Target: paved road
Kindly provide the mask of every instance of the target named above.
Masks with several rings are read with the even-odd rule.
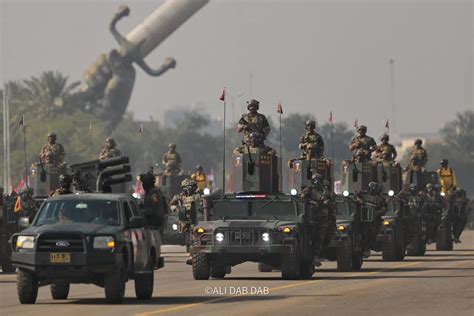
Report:
[[[402,262],[383,262],[377,253],[365,262],[361,272],[340,273],[335,270],[335,263],[325,261],[312,280],[282,281],[278,272],[258,273],[256,263],[247,263],[234,267],[231,275],[223,280],[193,281],[190,267],[184,264],[186,257],[181,247],[165,246],[166,258],[166,267],[155,274],[155,297],[150,301],[137,301],[134,297],[133,281],[127,284],[127,298],[123,305],[109,305],[105,303],[103,289],[90,285],[73,285],[69,300],[53,301],[50,296],[49,287],[40,288],[37,305],[19,305],[16,294],[15,275],[0,275],[0,315],[59,315],[63,316],[82,315],[159,315],[163,314],[196,315],[248,315],[252,314],[267,315],[365,315],[369,314],[402,315],[474,315],[474,232],[464,232],[462,245],[455,245],[455,251],[445,252],[434,251],[431,245],[425,257],[408,257]]]

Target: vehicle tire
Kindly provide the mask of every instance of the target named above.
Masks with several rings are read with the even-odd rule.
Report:
[[[347,239],[338,241],[337,250],[337,270],[341,272],[345,272],[352,271],[353,267],[352,243],[350,238]]]
[[[358,253],[360,254],[353,255],[352,258],[352,269],[358,271],[360,270],[363,264],[363,257],[362,253]]]
[[[21,304],[34,304],[36,301],[38,293],[38,281],[35,275],[32,273],[22,269],[19,269],[17,273],[17,291],[19,300]]]
[[[211,277],[215,279],[222,279],[225,277],[226,273],[226,266],[213,264],[211,267]]]
[[[312,261],[305,261],[300,263],[300,278],[303,279],[311,279],[315,271],[315,268],[313,263],[312,262]]]
[[[272,272],[273,268],[273,267],[267,264],[260,262],[258,264],[258,271],[260,272],[264,272],[264,273],[268,272]]]
[[[299,255],[298,244],[295,244],[292,252],[288,246],[282,254],[281,263],[282,279],[288,280],[292,280],[300,278],[300,260]]]
[[[397,241],[395,233],[392,233],[388,236],[384,236],[382,243],[382,257],[383,261],[397,261]]]
[[[51,295],[54,301],[55,300],[63,300],[68,298],[69,290],[70,292],[70,284],[65,282],[60,281],[62,282],[56,282],[51,284],[50,287]]]
[[[12,264],[11,260],[8,257],[2,264],[2,272],[5,273],[14,273],[16,269]]]
[[[111,304],[119,304],[123,302],[125,292],[126,280],[125,276],[125,272],[122,268],[109,273],[104,276],[104,289],[105,293],[106,301]]]
[[[436,240],[436,250],[441,251],[448,251],[453,249],[453,242],[451,230],[450,225],[447,225],[442,228],[438,229]]]
[[[154,255],[151,255],[149,262],[148,273],[140,274],[135,277],[135,292],[137,299],[144,300],[150,300],[153,294],[154,284]]]
[[[193,276],[195,280],[208,280],[210,277],[211,270],[210,263],[209,259],[207,255],[202,253],[194,253],[192,256],[192,266]]]

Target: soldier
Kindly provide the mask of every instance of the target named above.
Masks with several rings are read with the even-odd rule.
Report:
[[[42,146],[41,150],[39,155],[41,163],[45,165],[61,165],[64,163],[65,153],[64,147],[60,144],[56,142],[57,135],[54,133],[49,133],[47,136],[48,143]]]
[[[411,151],[410,160],[410,164],[409,169],[413,171],[423,171],[428,159],[428,156],[426,151],[422,146],[422,140],[420,139],[415,139],[415,144]]]
[[[165,175],[178,175],[182,172],[181,167],[182,160],[179,154],[176,150],[176,144],[170,143],[168,147],[169,147],[169,150],[163,155],[162,162],[165,167],[165,172],[164,170]]]
[[[321,266],[321,261],[322,253],[325,245],[325,241],[329,240],[327,237],[331,232],[330,228],[332,220],[335,216],[334,215],[335,203],[333,194],[325,188],[323,177],[319,174],[314,174],[311,179],[311,184],[303,189],[301,196],[304,199],[310,202],[313,213],[313,219],[312,221],[313,229],[311,229],[311,236],[314,256],[313,259],[314,266]]]
[[[453,241],[456,243],[461,243],[460,237],[466,225],[468,220],[469,210],[469,200],[466,195],[466,191],[458,187],[454,187],[453,192],[452,205],[453,237]]]
[[[437,171],[440,181],[441,188],[442,192],[447,193],[451,193],[454,188],[458,186],[458,184],[456,176],[453,169],[449,166],[449,161],[446,159],[442,159],[440,163],[441,164],[441,168],[437,170]]]
[[[300,138],[299,143],[299,147],[302,151],[302,158],[310,159],[313,158],[321,158],[324,153],[324,142],[322,136],[315,131],[316,123],[314,120],[307,120],[305,124],[306,131]]]
[[[364,250],[364,256],[368,257],[370,254],[370,250],[380,251],[379,246],[376,242],[377,236],[379,233],[382,226],[382,218],[385,214],[387,209],[386,203],[384,199],[381,195],[381,187],[378,183],[371,181],[368,185],[367,191],[362,191],[357,194],[357,199],[359,203],[366,204],[374,205],[375,207],[373,216],[373,220],[368,227],[367,235],[365,237],[366,241],[370,248]]]
[[[71,188],[72,180],[73,180],[71,176],[67,174],[61,174],[59,177],[59,182],[60,188],[57,189],[53,191],[50,195],[50,197],[61,195],[70,194],[72,194]]]
[[[201,165],[197,165],[195,171],[191,176],[191,179],[195,181],[197,184],[199,192],[203,192],[203,190],[209,186],[209,184],[207,176],[203,171],[203,167]]]
[[[353,158],[355,162],[362,163],[371,161],[371,156],[376,147],[376,141],[371,137],[366,135],[367,127],[363,125],[358,127],[357,131],[359,134],[358,136],[354,137],[349,146],[349,151],[355,151]]]
[[[121,156],[121,151],[116,148],[116,144],[113,138],[109,136],[106,140],[106,143],[105,148],[102,149],[99,155],[99,159],[102,160],[108,159],[110,158],[117,157]]]
[[[257,112],[259,108],[259,102],[253,98],[252,100],[247,102],[248,103],[247,107],[249,112],[247,114],[243,114],[241,118],[238,123],[237,130],[239,133],[244,132],[244,144],[250,144],[250,135],[253,131],[263,135],[263,140],[266,139],[270,132],[270,126],[265,116]]]
[[[432,243],[436,238],[437,229],[440,223],[442,214],[443,206],[443,201],[441,197],[437,191],[435,185],[429,183],[425,185],[424,199],[422,209],[423,209],[422,213],[425,214],[426,224],[426,235],[428,243]]]
[[[381,144],[377,146],[376,150],[375,151],[375,158],[376,162],[388,162],[393,163],[398,155],[394,146],[388,142],[389,140],[389,135],[384,133],[380,139],[381,140]]]
[[[147,221],[148,225],[160,228],[159,229],[161,234],[163,233],[164,225],[168,211],[168,205],[165,197],[162,192],[159,188],[155,187],[155,177],[151,171],[144,174],[140,174],[139,179],[145,192],[144,202],[140,205],[143,207],[143,213]]]
[[[262,135],[256,132],[252,132],[249,136],[249,143],[242,144],[242,145],[238,147],[234,150],[234,154],[241,154],[248,153],[250,149],[259,149],[261,154],[276,155],[276,151],[272,148],[264,144]]]

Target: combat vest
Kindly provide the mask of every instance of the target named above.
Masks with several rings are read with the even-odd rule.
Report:
[[[377,158],[382,161],[392,161],[393,159],[393,154],[395,151],[394,146],[390,144],[386,143],[388,144],[383,144],[378,147],[377,152]]]
[[[245,137],[249,140],[249,137],[252,132],[255,132],[259,133],[264,137],[266,137],[266,134],[264,130],[269,127],[269,124],[266,118],[263,114],[257,113],[255,114],[243,114],[242,117],[239,122],[241,124],[246,124],[247,122],[247,128],[244,132]]]

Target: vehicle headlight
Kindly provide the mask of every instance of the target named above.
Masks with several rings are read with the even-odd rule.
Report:
[[[16,249],[32,249],[34,248],[35,238],[34,236],[18,236],[17,240],[16,241]]]
[[[446,194],[445,192],[441,192],[440,195],[444,197]]]
[[[344,225],[338,225],[337,228],[338,231],[343,232],[347,229],[346,228]]]
[[[201,234],[205,233],[205,229],[203,227],[199,227],[195,229],[195,231],[197,234]]]
[[[282,229],[282,233],[283,232],[288,234],[292,232],[292,229],[289,227],[285,227]]]
[[[262,233],[262,239],[263,241],[268,242],[270,239],[269,233],[265,232],[266,233]]]
[[[172,229],[176,231],[177,229],[178,231],[178,225],[176,224],[172,224]]]
[[[140,194],[134,192],[132,195],[135,199],[140,199],[141,198]]]
[[[210,195],[211,192],[209,188],[204,188],[203,193],[205,195]]]
[[[223,242],[224,238],[224,234],[222,233],[217,233],[215,236],[216,241],[219,242]]]
[[[94,237],[93,244],[93,248],[102,249],[111,249],[115,247],[115,242],[113,237],[109,236],[101,236],[97,237]]]
[[[394,197],[395,192],[393,190],[389,190],[388,192],[388,196],[392,197],[393,195]]]
[[[384,220],[383,223],[384,226],[387,227],[391,225],[391,222],[387,220]]]
[[[349,195],[349,191],[345,190],[344,192],[343,190],[343,196],[348,197]]]
[[[293,188],[293,189],[290,190],[290,194],[293,196],[295,196],[299,193],[298,192],[297,190]]]

